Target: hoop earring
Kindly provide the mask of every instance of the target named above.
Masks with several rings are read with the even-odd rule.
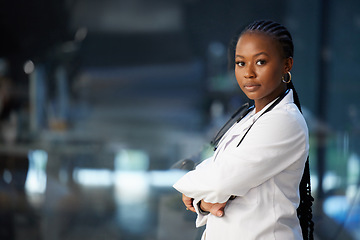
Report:
[[[291,79],[292,77],[290,72],[286,73],[289,75],[289,79],[286,81],[284,76],[282,76],[282,82],[287,83],[287,84],[291,82]]]

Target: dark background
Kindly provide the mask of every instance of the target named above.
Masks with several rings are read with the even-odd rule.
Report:
[[[310,132],[310,153],[313,194],[316,198],[314,215],[317,239],[360,239],[359,202],[359,143],[360,3],[354,0],[340,1],[307,1],[261,0],[257,1],[153,0],[30,0],[0,1],[0,124],[1,128],[0,157],[2,175],[0,197],[2,209],[0,216],[3,227],[0,232],[1,239],[198,239],[200,233],[193,227],[194,216],[184,211],[179,195],[170,186],[179,176],[179,172],[169,170],[177,161],[187,158],[199,160],[209,153],[206,144],[231,113],[246,101],[234,79],[228,48],[232,38],[237,31],[256,19],[271,19],[286,25],[292,34],[295,47],[293,81],[298,91]],[[79,176],[90,169],[92,174],[85,180]],[[36,182],[30,182],[31,171],[36,172]]]

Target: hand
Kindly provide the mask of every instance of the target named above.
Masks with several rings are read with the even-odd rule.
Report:
[[[193,205],[193,201],[194,199],[187,196],[183,194],[182,196],[182,200],[185,205],[188,211],[189,210],[193,212],[196,212],[194,207]]]
[[[210,212],[213,215],[218,217],[222,217],[224,214],[224,209],[227,203],[228,202],[220,203],[210,203],[206,202],[203,200],[201,200],[200,204],[200,208],[204,211]]]

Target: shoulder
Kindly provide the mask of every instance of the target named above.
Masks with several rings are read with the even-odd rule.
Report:
[[[265,125],[274,131],[277,131],[286,129],[289,133],[293,133],[294,131],[298,132],[299,131],[307,133],[308,130],[306,122],[303,116],[295,104],[291,102],[288,102],[277,107],[265,114],[259,119],[259,123]]]

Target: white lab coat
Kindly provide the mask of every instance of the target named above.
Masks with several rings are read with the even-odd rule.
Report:
[[[302,240],[301,230],[296,212],[299,202],[299,185],[303,172],[309,149],[308,140],[308,130],[305,120],[293,102],[293,94],[291,90],[279,104],[275,106],[272,110],[260,117],[252,127],[241,144],[237,147],[240,140],[248,128],[271,104],[270,102],[266,107],[256,114],[254,110],[239,122],[234,124],[225,134],[213,156],[199,164],[195,170],[189,172],[174,184],[174,188],[187,196],[194,198],[194,205],[198,214],[196,221],[196,227],[206,225],[206,229],[203,235],[203,239],[210,240]],[[225,215],[220,218],[210,214],[206,215],[200,214],[196,205],[202,199],[207,202],[216,203],[228,202],[225,208]],[[234,200],[228,200],[232,195],[237,196]]]

